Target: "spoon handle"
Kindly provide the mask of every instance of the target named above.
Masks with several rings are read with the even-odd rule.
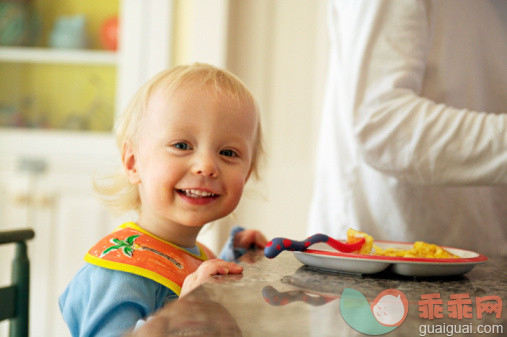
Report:
[[[337,250],[342,252],[349,253],[360,249],[364,242],[364,238],[362,238],[356,242],[352,243],[344,243],[334,239],[324,234],[315,234],[302,241],[298,241],[280,237],[275,238],[269,242],[264,249],[264,253],[267,258],[274,258],[284,250],[293,251],[304,251],[310,246],[316,243],[325,243]]]

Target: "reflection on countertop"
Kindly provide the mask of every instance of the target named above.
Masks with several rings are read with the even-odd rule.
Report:
[[[380,292],[389,289],[397,289],[404,293],[408,300],[408,316],[392,335],[401,336],[421,335],[423,330],[443,328],[442,337],[450,331],[450,325],[456,332],[459,325],[472,329],[482,326],[496,326],[496,332],[507,328],[505,305],[489,307],[489,311],[479,309],[480,300],[492,296],[499,300],[507,299],[507,258],[492,258],[488,262],[478,265],[470,272],[463,276],[444,278],[415,278],[398,276],[387,271],[372,275],[341,274],[312,269],[299,263],[289,251],[270,261],[259,251],[247,253],[240,262],[244,267],[243,277],[218,276],[213,278],[213,282],[205,284],[187,297],[166,306],[133,335],[136,336],[268,336],[365,336],[360,332],[356,331],[345,322],[340,311],[340,299],[344,290],[349,287],[362,293],[370,305]],[[424,312],[422,297],[432,294],[441,300],[442,318],[421,318]],[[466,299],[462,302],[455,302],[456,295]],[[462,308],[466,314],[462,316]]]

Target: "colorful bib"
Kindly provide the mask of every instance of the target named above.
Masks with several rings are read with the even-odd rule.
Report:
[[[184,279],[198,268],[203,261],[214,257],[213,253],[203,245],[197,244],[200,250],[199,256],[190,253],[170,243],[157,238],[144,230],[131,221],[120,226],[112,233],[105,237],[89,250],[85,257],[85,261],[91,264],[110,269],[122,271],[142,276],[152,280],[169,288],[179,296]]]

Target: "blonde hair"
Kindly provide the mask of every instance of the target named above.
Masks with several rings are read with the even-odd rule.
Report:
[[[230,72],[207,64],[199,63],[177,66],[159,73],[141,87],[130,102],[119,118],[114,128],[118,149],[122,152],[125,144],[130,143],[134,145],[139,132],[142,120],[146,113],[149,101],[154,92],[161,87],[173,91],[185,84],[190,83],[198,85],[202,85],[216,95],[226,95],[238,102],[246,101],[254,106],[257,117],[257,122],[251,166],[251,172],[254,177],[259,178],[259,163],[263,152],[260,113],[258,105],[252,94],[243,82]],[[118,213],[134,210],[139,211],[141,206],[138,187],[130,183],[125,171],[122,169],[115,174],[104,178],[94,178],[94,188],[103,202]]]

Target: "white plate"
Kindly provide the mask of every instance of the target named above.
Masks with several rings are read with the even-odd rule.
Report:
[[[447,247],[442,247],[461,258],[450,259],[418,258],[380,256],[346,253],[338,252],[325,244],[320,243],[303,252],[294,252],[295,257],[302,263],[310,267],[340,272],[364,274],[373,274],[382,271],[391,266],[391,271],[400,275],[419,277],[445,276],[462,275],[472,270],[475,265],[487,261],[488,257],[472,251]],[[408,243],[381,241],[375,241],[375,245],[384,249],[391,248],[409,249],[413,247],[413,243]]]

